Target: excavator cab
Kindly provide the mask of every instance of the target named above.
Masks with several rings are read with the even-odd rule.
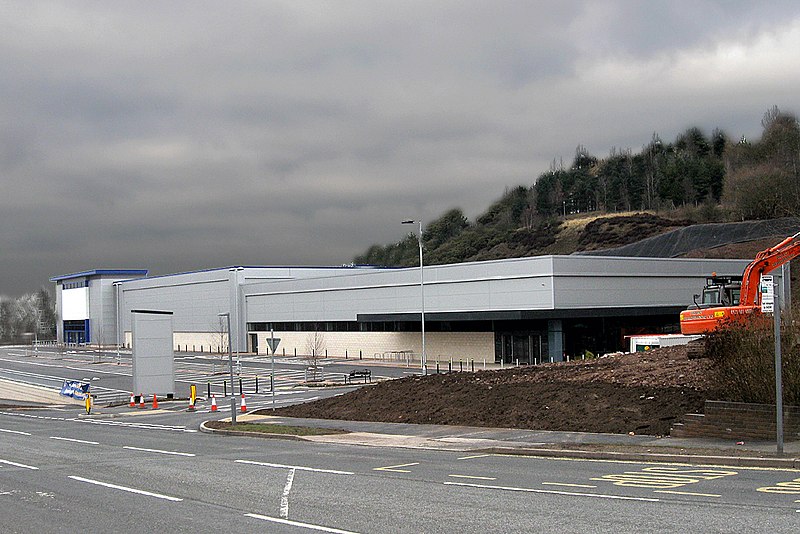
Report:
[[[721,277],[714,275],[706,279],[706,284],[703,290],[702,295],[698,294],[694,295],[694,305],[689,307],[689,309],[700,309],[724,306],[738,306],[740,302],[740,297],[742,281],[742,276],[729,276]],[[698,301],[702,296],[702,300]]]

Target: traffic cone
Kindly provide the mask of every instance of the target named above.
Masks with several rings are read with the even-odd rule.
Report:
[[[245,413],[247,409],[246,402],[246,398],[244,394],[242,392],[241,399],[241,412]]]
[[[140,409],[144,409],[145,407],[145,400],[144,395],[140,393],[139,400],[140,398],[139,407]]]
[[[129,405],[129,407],[136,407],[136,405],[134,395],[135,394],[131,393]]]
[[[189,401],[188,411],[195,411],[195,399],[191,397],[190,396]]]
[[[218,409],[216,401],[215,395],[212,395],[211,412],[216,412]]]
[[[158,409],[158,403],[156,394],[154,394],[153,397],[152,409]]]

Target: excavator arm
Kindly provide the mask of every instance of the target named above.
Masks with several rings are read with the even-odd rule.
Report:
[[[757,254],[755,259],[747,266],[743,274],[739,304],[734,306],[721,306],[706,308],[684,310],[680,315],[681,333],[686,334],[701,334],[712,331],[721,324],[732,321],[740,321],[755,313],[759,313],[759,295],[758,288],[761,276],[770,272],[800,255],[800,231],[792,236],[785,239],[778,244]]]
[[[770,272],[800,255],[800,240],[797,239],[800,235],[800,231],[775,246],[758,253],[754,261],[749,264],[744,271],[740,301],[741,305],[758,305],[758,288],[761,276]]]

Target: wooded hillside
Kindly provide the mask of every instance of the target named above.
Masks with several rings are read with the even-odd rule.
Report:
[[[556,161],[529,186],[522,185],[510,188],[474,221],[469,221],[459,208],[451,209],[425,227],[423,234],[426,265],[545,254],[564,254],[598,247],[597,242],[579,242],[583,227],[598,217],[633,211],[646,213],[634,232],[625,232],[624,225],[612,229],[616,234],[609,246],[619,246],[679,227],[695,223],[763,219],[800,215],[800,126],[796,117],[773,107],[763,117],[761,139],[752,142],[744,138],[733,141],[717,128],[708,137],[698,128],[688,128],[672,142],[664,142],[655,133],[640,152],[612,149],[607,158],[596,158],[580,145],[570,166]],[[372,246],[363,254],[354,258],[354,263],[395,266],[418,265],[417,237],[412,233],[398,243]],[[589,232],[616,226],[606,218]],[[576,231],[575,220],[580,220],[580,231]]]

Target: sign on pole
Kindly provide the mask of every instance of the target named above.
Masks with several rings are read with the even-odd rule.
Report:
[[[80,400],[88,399],[90,384],[76,381],[65,380],[60,391],[60,395],[74,398]]]
[[[273,329],[270,333],[270,337],[266,340],[269,347],[271,351],[271,392],[272,410],[275,411],[275,375],[274,358],[275,352],[280,342],[280,338],[275,338]]]
[[[274,354],[281,340],[282,339],[278,338],[270,337],[272,338],[267,338],[266,341],[272,353]]]
[[[760,283],[761,297],[761,313],[774,313],[775,294],[773,275],[762,275]]]

